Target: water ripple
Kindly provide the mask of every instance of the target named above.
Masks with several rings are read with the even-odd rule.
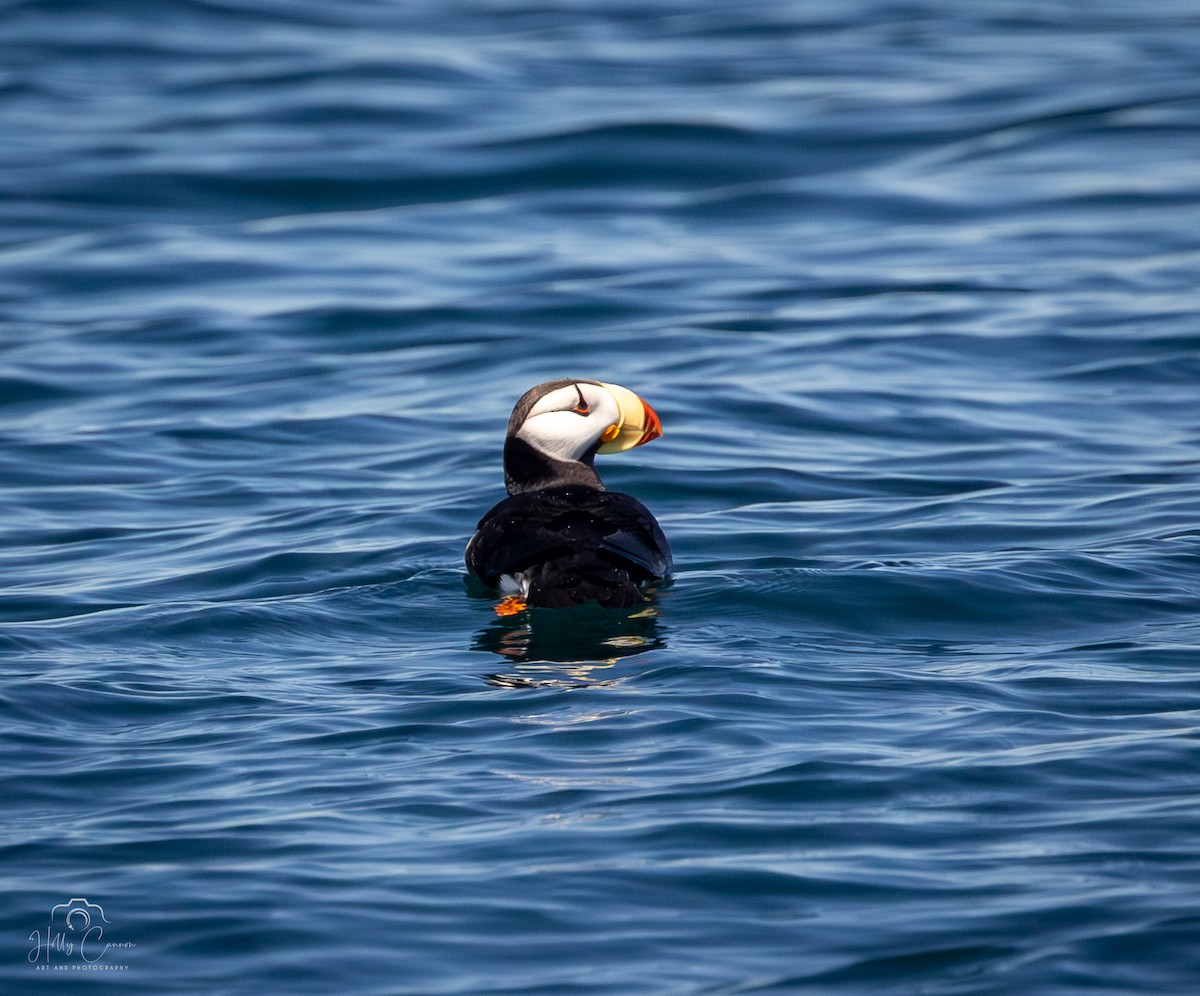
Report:
[[[811,988],[897,993],[1162,993],[1194,988],[1195,790],[1200,584],[1195,227],[1198,40],[1188,3],[1000,6],[762,3],[699,10],[679,0],[593,10],[553,4],[188,1],[163,5],[11,2],[0,81],[5,228],[0,237],[0,566],[0,707],[5,717],[2,928],[24,939],[73,896],[103,906],[122,992],[767,992]],[[607,484],[646,500],[670,535],[678,571],[642,612],[496,615],[489,596],[463,584],[462,548],[478,517],[503,493],[499,446],[512,401],[530,384],[561,375],[600,376],[643,392],[664,419],[662,440],[600,463]],[[20,948],[0,960],[4,991],[25,991],[38,968]]]

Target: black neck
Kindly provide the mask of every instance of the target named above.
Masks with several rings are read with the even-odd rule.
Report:
[[[504,469],[506,486],[509,494],[516,494],[564,485],[576,485],[603,490],[604,486],[593,466],[594,452],[586,454],[581,461],[565,461],[554,459],[539,451],[523,440],[511,435],[506,439],[504,449]]]

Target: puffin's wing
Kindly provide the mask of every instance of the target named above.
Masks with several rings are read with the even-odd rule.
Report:
[[[468,570],[493,587],[502,575],[518,573],[537,563],[582,551],[602,550],[653,577],[663,577],[672,567],[668,544],[649,510],[629,495],[586,488],[566,487],[523,493],[506,498],[485,514],[467,548],[465,557]]]
[[[551,522],[542,503],[532,500],[537,491],[505,498],[486,513],[477,524],[477,530],[467,545],[465,559],[468,570],[489,586],[496,587],[502,575],[510,575],[566,549],[563,536],[549,527]]]
[[[657,578],[665,577],[673,567],[667,539],[650,511],[637,499],[621,493],[601,492],[605,500],[603,518],[605,523],[616,528],[603,537],[600,547],[642,568],[650,575]]]

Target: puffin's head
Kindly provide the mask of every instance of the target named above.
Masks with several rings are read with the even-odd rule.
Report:
[[[633,392],[621,386],[590,380],[565,379],[543,383],[526,392],[516,404],[508,425],[508,437],[522,440],[544,455],[557,460],[590,462],[596,452],[618,452],[630,449],[662,435],[661,422],[652,408]]]

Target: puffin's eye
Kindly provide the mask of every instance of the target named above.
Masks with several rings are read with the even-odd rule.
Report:
[[[590,414],[590,409],[588,404],[582,393],[581,389],[576,385],[579,402],[572,410],[573,412],[583,416]]]

